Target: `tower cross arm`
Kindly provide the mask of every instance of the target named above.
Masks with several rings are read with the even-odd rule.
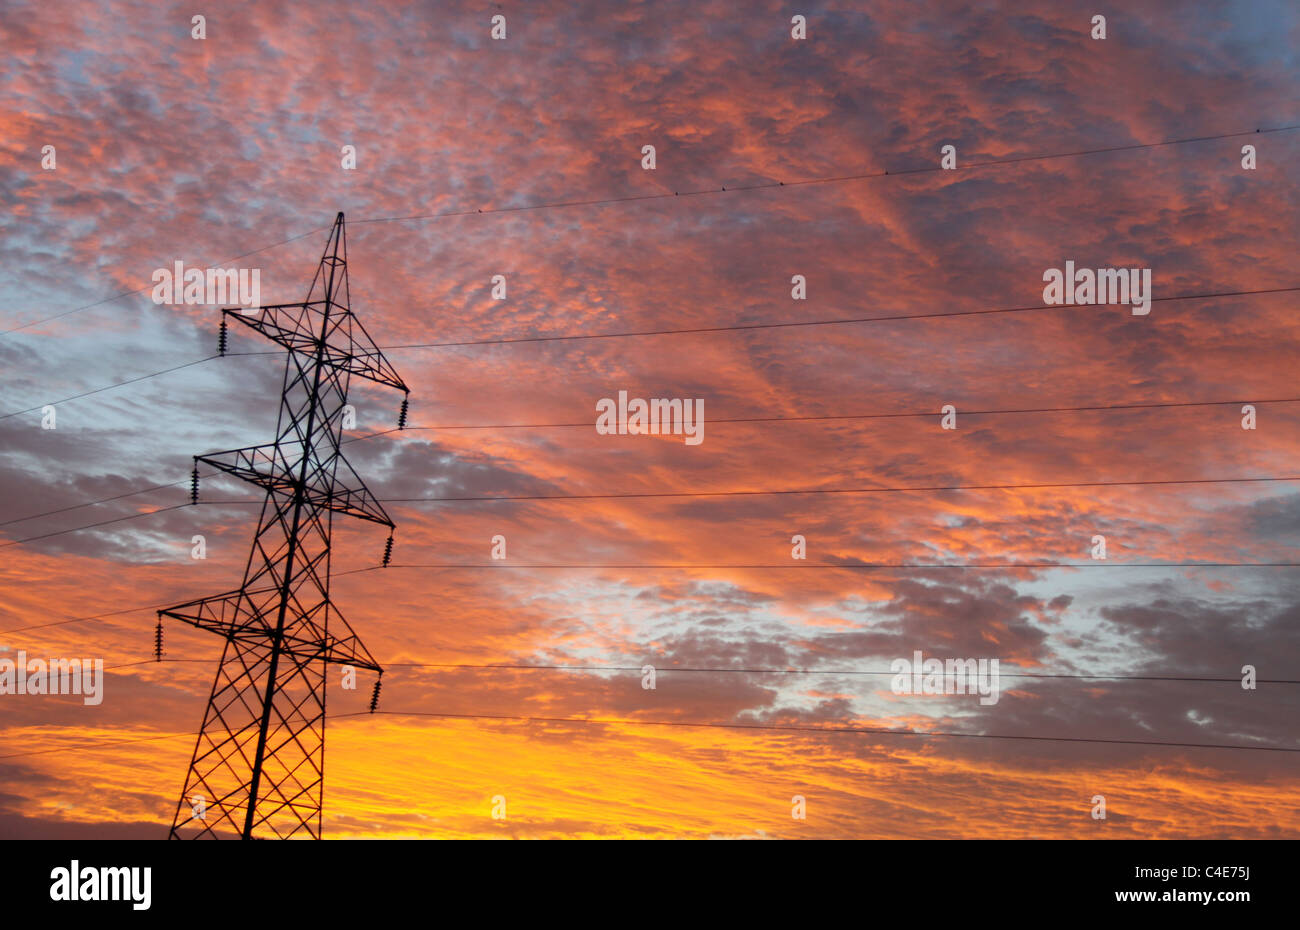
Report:
[[[298,483],[297,466],[286,459],[281,446],[271,443],[199,456],[195,460],[260,487],[286,500],[294,498]],[[343,456],[339,453],[336,458],[339,475],[326,484],[309,483],[302,491],[302,500],[306,506],[325,509],[392,528],[394,523],[372,492],[368,489]]]
[[[274,631],[266,616],[254,609],[248,594],[243,589],[198,599],[159,610],[159,616],[177,620],[217,634],[227,639],[255,647],[264,646]],[[321,660],[333,664],[349,665],[381,673],[383,669],[362,643],[357,635],[331,602],[330,625],[337,629],[341,627],[343,635],[338,635],[315,623],[300,623],[282,632],[279,649],[303,661]]]
[[[322,299],[252,308],[222,308],[223,315],[233,318],[293,352],[319,357],[322,364],[337,370],[406,392],[409,388],[373,341],[360,322],[350,311],[334,303]],[[322,344],[321,318],[328,306],[330,313],[329,327]]]

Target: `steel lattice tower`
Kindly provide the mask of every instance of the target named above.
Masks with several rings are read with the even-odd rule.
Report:
[[[266,495],[241,588],[159,611],[159,621],[168,616],[224,636],[226,643],[171,830],[171,838],[217,838],[219,832],[251,837],[321,837],[327,667],[332,663],[383,672],[329,598],[331,519],[337,513],[392,527],[392,521],[340,452],[344,411],[352,375],[410,393],[350,309],[343,213],[338,213],[305,303],[222,311],[222,352],[227,319],[236,319],[289,350],[275,442],[195,458],[195,500],[198,462],[265,488]],[[193,816],[197,797],[202,796],[206,819]]]

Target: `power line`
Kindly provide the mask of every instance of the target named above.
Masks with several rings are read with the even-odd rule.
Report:
[[[165,734],[143,737],[102,740],[86,744],[39,750],[31,750],[3,755],[0,759],[9,759],[28,756],[86,749],[93,749],[108,746],[170,739],[185,738],[193,739],[195,734],[187,733],[177,733],[175,734]]]
[[[1114,411],[1123,410],[1189,408],[1246,404],[1300,403],[1300,398],[1272,398],[1256,400],[1247,399],[1241,400],[1133,403],[1127,404],[960,410],[962,416]],[[926,418],[942,416],[942,411],[911,411],[907,412],[883,412],[859,414],[843,414],[709,418],[708,422],[710,426],[722,423],[759,423]],[[358,441],[398,432],[453,430],[568,428],[579,427],[593,428],[593,420],[589,419],[579,422],[526,423],[500,424],[466,424],[423,426],[409,426],[385,430],[350,438],[347,442]]]
[[[643,666],[522,664],[492,663],[483,664],[465,663],[430,663],[386,662],[384,668],[420,668],[486,670],[496,669],[513,670],[547,670],[642,673]],[[661,666],[646,662],[654,667],[656,674],[667,672],[697,673],[780,674],[838,676],[894,676],[899,673],[891,671],[831,669]],[[1014,673],[998,671],[1002,678],[1055,680],[1154,681],[1240,684],[1241,677],[1165,676],[1150,676],[1046,673]],[[1300,679],[1256,679],[1257,683],[1300,685]]]
[[[2,522],[0,526],[6,526],[14,523],[25,522],[47,516],[55,515],[90,506],[117,501],[125,498],[190,484],[191,476],[174,482],[142,488],[116,495],[89,501]],[[219,476],[219,472],[200,474],[199,478],[205,480]],[[76,527],[59,532],[71,532],[87,527]]]
[[[61,535],[137,519],[183,508],[192,505],[185,503],[160,508],[150,511],[136,513],[94,523],[1,543],[0,548],[9,547],[46,539]]]
[[[375,710],[376,714],[454,719],[512,721],[535,723],[565,723],[580,724],[732,729],[758,731],[803,732],[866,735],[1037,741],[1163,747],[1287,752],[1300,753],[1300,748],[1271,746],[1177,742],[1079,737],[967,733],[944,731],[899,730],[884,728],[728,723],[711,723],[613,718],[592,718],[480,714],[460,714],[432,712]],[[360,716],[371,712],[363,711],[339,716]]]
[[[90,622],[117,616],[149,610],[154,610],[167,606],[172,602],[166,602],[121,609],[89,616],[79,617],[16,628],[0,630],[0,635],[3,635],[83,622]]]
[[[6,526],[16,523],[25,522],[43,517],[60,514],[74,510],[124,499],[129,497],[175,487],[189,483],[190,479],[186,478],[175,482],[135,490],[116,495],[85,502],[65,507],[0,522],[0,526]]]
[[[156,664],[161,660],[154,658],[147,658],[134,661],[119,663],[112,665],[104,666],[104,671],[114,670],[122,668],[133,667],[146,664]],[[173,661],[206,661],[204,660],[195,660],[177,659]]]
[[[135,290],[124,292],[23,324],[0,332],[0,337],[44,323],[51,321],[127,297],[143,293],[152,289],[154,285],[152,283]],[[310,236],[328,227],[319,227],[304,233],[258,248],[218,263],[217,266],[224,265]]]
[[[445,503],[468,502],[623,499],[796,495],[859,494],[904,492],[938,492],[984,490],[1032,490],[1105,487],[1224,484],[1237,483],[1300,481],[1300,476],[1264,476],[1249,478],[1160,479],[1139,480],[986,485],[912,486],[850,488],[646,492],[627,492],[596,494],[483,496],[407,498],[380,498],[382,503],[417,503],[426,502]],[[260,503],[254,500],[200,501],[211,504]]]
[[[854,324],[1027,312],[1039,310],[1096,310],[1094,305],[1045,305],[917,314],[900,314],[876,317],[745,324],[722,326],[594,334],[577,334],[460,341],[456,342],[406,344],[378,347],[383,350],[501,345],[524,343],[736,332],[756,330]],[[246,351],[211,356],[16,411],[0,415],[0,420],[41,409],[45,404],[56,405],[145,380],[223,357],[247,357],[277,355],[275,351]],[[1152,297],[1152,301],[1173,301],[1270,294],[1300,291],[1300,285],[1286,287],[1241,291],[1206,293]],[[1050,408],[983,412],[988,413],[1052,412]],[[860,419],[865,417],[828,416],[784,419]],[[736,418],[719,422],[752,422],[755,418]],[[466,425],[462,427],[422,427],[418,429],[451,428],[479,428]],[[1081,408],[1062,408],[1061,412],[1092,409]],[[497,428],[524,428],[508,425]],[[1204,402],[1208,406],[1218,402]]]
[[[792,560],[788,563],[764,564],[730,564],[668,563],[646,564],[611,563],[516,563],[503,561],[492,563],[408,563],[351,570],[357,572],[385,569],[476,569],[499,570],[519,569],[646,570],[716,570],[720,569],[753,570],[792,570],[805,571],[817,569],[869,570],[990,569],[1114,568],[1175,569],[1204,568],[1300,568],[1300,562],[1120,562],[1108,560],[1097,560],[1085,562],[1025,562],[911,563],[806,563]]]
[[[1241,137],[1249,135],[1283,133],[1300,129],[1299,124],[1146,143],[1138,143],[1081,150],[969,162],[952,169],[930,166],[788,181],[776,181],[757,184],[660,193],[595,199],[552,201],[518,206],[441,212],[354,220],[354,224],[364,224],[525,212],[547,209],[606,205],[663,199],[756,191],[769,189],[836,183],[946,171],[955,172],[1034,161],[1078,157],[1096,154],[1146,149]],[[152,289],[150,284],[132,291],[124,292],[1,331],[0,337]],[[327,227],[318,227],[304,233],[266,245],[218,263],[222,265],[308,237]]]
[[[1204,568],[1242,567],[1247,568],[1300,567],[1300,563],[1137,563],[1099,561],[1067,565],[1056,563],[1007,563],[996,567],[1015,568],[1082,567]],[[90,622],[126,614],[155,609],[169,605],[168,601],[75,618],[1,630],[0,635],[4,635],[82,622]],[[393,564],[389,566],[379,565],[331,572],[331,577],[385,570],[389,568],[447,568],[454,569],[483,567],[457,564]],[[552,567],[575,568],[699,568],[784,568],[788,566],[714,566],[698,565],[664,566],[573,565],[557,566],[514,565],[501,567],[528,568]],[[914,565],[825,565],[814,563],[810,568],[914,568],[918,569],[971,567],[960,565],[938,565],[918,563]]]
[[[926,166],[788,181],[772,181],[749,185],[631,195],[607,198],[543,202],[519,206],[382,217],[353,221],[359,224],[435,219],[488,214],[515,213],[558,208],[595,206],[730,193],[736,193],[820,184],[839,183],[944,171],[953,172],[1042,160],[1077,157],[1105,153],[1146,149],[1240,137],[1250,135],[1280,133],[1300,129],[1300,124],[1266,129],[1245,130],[1229,133],[1089,149],[968,162],[953,169],[944,169],[936,164]]]
[[[0,415],[0,420],[41,409],[45,406],[51,406],[67,402],[120,387],[136,383],[210,361],[220,356],[214,355],[205,358],[181,364],[173,367],[150,373],[102,387],[86,391],[57,400],[40,404],[24,409]]]
[[[612,672],[642,673],[644,666],[594,665],[588,664],[494,663],[449,663],[383,662],[384,669],[398,668],[483,671],[498,670]],[[874,677],[893,677],[899,673],[889,670],[835,669],[752,667],[711,667],[661,666],[649,661],[656,673],[751,674]],[[1025,673],[998,671],[1001,678],[1036,680],[1126,681],[1240,684],[1240,676],[1224,677],[1163,675],[1154,676],[1076,673]],[[208,662],[208,659],[165,656],[161,659],[149,658],[107,666],[105,670],[173,662]],[[1280,679],[1256,678],[1258,684],[1300,685],[1300,679]]]
[[[906,321],[1019,313],[1048,310],[1096,310],[1096,305],[1041,304],[1040,305],[926,313],[897,314],[872,317],[769,323],[737,324],[733,325],[617,332],[596,334],[577,334],[393,345],[381,347],[386,350],[421,348],[436,348],[607,339],[675,335],[692,335],[821,326]],[[1219,298],[1299,291],[1300,286],[1285,287],[1198,294],[1176,295],[1149,298],[1153,302]]]
[[[1246,478],[1170,479],[987,485],[914,486],[851,488],[647,492],[625,492],[601,494],[471,496],[457,497],[377,498],[380,503],[442,503],[677,498],[854,494],[909,492],[925,493],[982,490],[1032,490],[1107,487],[1167,486],[1300,481],[1300,476],[1263,476]],[[184,503],[94,523],[1,543],[0,548],[18,545],[188,507],[194,504]],[[1289,567],[1291,563],[1176,563],[1192,567]],[[229,499],[225,500],[199,500],[197,504],[227,506],[265,503],[255,499]],[[1042,563],[1041,567],[1084,567],[1087,563]],[[1035,567],[1034,563],[1000,563],[989,567]],[[876,567],[912,567],[908,564],[882,565]],[[945,567],[918,563],[916,568]],[[1141,567],[1167,567],[1155,563]],[[635,567],[631,566],[589,566],[594,567]],[[693,566],[658,566],[686,568]],[[721,568],[746,566],[711,566]]]
[[[551,201],[511,207],[483,208],[401,216],[378,217],[353,221],[354,225],[404,221],[513,213],[584,206],[595,206],[674,198],[757,191],[769,189],[866,180],[890,176],[901,176],[935,172],[942,170],[953,172],[1042,160],[1078,157],[1096,154],[1154,148],[1233,138],[1250,135],[1283,133],[1300,129],[1298,124],[1211,135],[1072,151],[968,162],[953,169],[929,166],[789,181],[776,181],[738,186],[594,199]],[[125,292],[23,324],[0,332],[0,337],[151,289],[153,284]],[[222,265],[314,235],[328,227],[318,227],[307,232],[247,252],[217,264]]]
[[[939,319],[1047,311],[1096,311],[1099,305],[1061,304],[1036,305],[927,313],[904,313],[870,317],[741,324],[716,326],[630,331],[590,334],[569,334],[387,345],[378,347],[385,351],[408,349],[463,347],[646,337],[658,336],[711,334],[809,327]],[[1150,297],[1151,302],[1159,302],[1262,295],[1299,291],[1300,286],[1283,287]],[[226,356],[245,356],[270,354],[265,352],[228,352]]]
[[[967,733],[944,731],[926,731],[860,727],[823,727],[817,726],[645,720],[641,719],[563,717],[375,710],[329,715],[327,720],[380,714],[444,719],[576,724],[604,726],[612,725],[784,732],[817,733],[932,738],[954,738],[1142,746],[1154,747],[1286,752],[1291,753],[1300,752],[1300,748],[1230,744],[1179,742],[1080,737]],[[98,741],[75,746],[18,752],[0,756],[0,760],[57,752],[64,752],[151,741],[195,737],[190,732]]]
[[[962,410],[962,416],[1114,411],[1123,410],[1189,408],[1248,404],[1260,405],[1269,404],[1300,403],[1300,398],[1239,399],[1238,400],[1134,403],[1124,404]],[[940,415],[939,411],[909,411],[845,414],[711,418],[709,424],[732,423],[800,422],[918,418],[928,418]],[[454,430],[565,428],[593,426],[591,420],[581,422],[504,424],[467,424],[402,427],[347,438],[344,443],[361,441],[400,432]],[[187,478],[175,482],[153,486],[0,522],[0,527],[123,499],[129,497],[188,484]]]

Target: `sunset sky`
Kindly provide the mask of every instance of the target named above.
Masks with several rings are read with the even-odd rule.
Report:
[[[285,354],[247,327],[232,327],[229,356],[216,359],[218,308],[153,303],[151,273],[174,265],[259,269],[264,303],[304,300],[335,213],[345,212],[352,308],[411,389],[410,429],[390,434],[402,394],[354,380],[357,425],[345,455],[378,499],[591,496],[579,499],[385,503],[397,526],[393,568],[378,569],[387,531],[355,520],[334,520],[333,601],[385,669],[380,715],[364,715],[371,678],[349,692],[330,671],[324,830],[328,837],[1168,838],[1300,837],[1300,567],[1300,519],[1300,268],[1300,7],[1286,0],[1178,3],[440,3],[0,2],[0,654],[102,659],[109,670],[101,705],[74,696],[0,695],[0,837],[166,837],[223,644],[216,635],[168,622],[165,662],[151,660],[156,609],[239,586],[259,511],[257,489],[229,479],[203,482],[204,504],[118,520],[186,503],[192,456],[274,439]],[[1155,301],[1146,317],[1114,304],[952,315],[1042,305],[1045,269],[1151,268]],[[641,398],[703,398],[706,438],[597,434],[596,401],[622,392]],[[919,650],[927,657],[999,659],[1002,697],[893,694],[889,665]],[[650,332],[816,321],[823,325],[646,335]],[[849,489],[879,493],[652,495]],[[937,170],[943,145],[956,147],[957,170]],[[940,428],[943,405],[957,408],[957,429]],[[791,38],[793,15],[807,17],[807,39]],[[206,537],[207,559],[190,558],[193,535]],[[1258,668],[1258,688],[1241,687],[1242,666]]]

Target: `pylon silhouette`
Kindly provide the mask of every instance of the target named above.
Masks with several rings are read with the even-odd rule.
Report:
[[[327,669],[330,663],[383,672],[329,598],[331,526],[336,512],[394,528],[392,521],[340,452],[343,416],[352,375],[410,393],[350,309],[343,212],[338,214],[305,302],[249,309],[222,309],[223,317],[245,324],[288,350],[276,439],[272,443],[196,457],[198,461],[264,488],[266,495],[241,588],[165,609],[158,613],[225,636],[226,643],[171,830],[171,838],[216,838],[228,832],[244,838],[321,837]]]

